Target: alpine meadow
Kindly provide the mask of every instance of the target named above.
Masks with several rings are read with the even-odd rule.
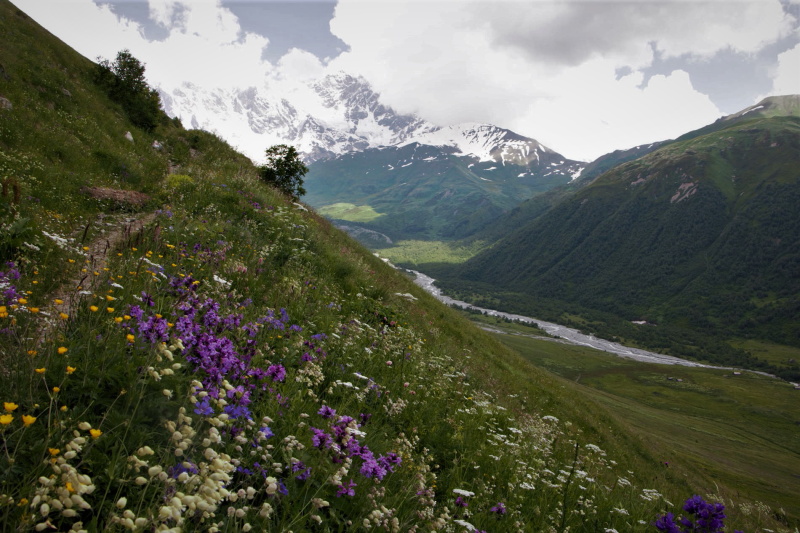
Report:
[[[788,381],[743,370],[698,367],[674,369],[613,358],[590,349],[542,340],[539,330],[449,308],[416,285],[405,271],[394,268],[302,202],[302,179],[283,184],[212,132],[188,128],[156,106],[160,95],[140,79],[145,67],[128,52],[96,64],[75,52],[7,0],[0,0],[0,401],[0,531],[341,532],[347,531],[548,532],[760,531],[792,533],[800,526],[800,457],[798,393]],[[601,198],[630,195],[622,206],[641,201],[669,205],[673,193],[708,199],[708,207],[681,217],[691,223],[712,208],[734,212],[728,234],[742,230],[734,213],[743,193],[760,199],[746,207],[760,212],[769,201],[790,212],[794,197],[785,191],[798,177],[787,150],[797,150],[798,119],[761,117],[717,131],[732,147],[775,143],[774,185],[746,178],[722,184],[718,168],[730,160],[707,156],[703,178],[722,185],[713,195],[697,185],[700,174],[677,152],[703,149],[704,136],[677,142],[644,156],[663,158],[666,170],[648,180],[641,158],[616,167],[577,192],[564,190],[567,171],[546,187],[534,223],[545,232],[548,213],[582,209],[585,193],[601,189]],[[679,275],[699,294],[712,282],[735,283],[735,279],[693,269],[706,258],[699,251],[689,272],[670,264],[654,240],[659,264],[645,296],[634,292],[615,307],[607,279],[589,276],[590,264],[616,272],[627,268],[623,257],[573,260],[593,289],[574,305],[678,324],[690,306],[689,291],[670,308],[663,301],[665,281]],[[780,287],[781,269],[771,270],[738,301],[748,328],[769,331],[769,337],[740,338],[736,350],[783,347],[779,359],[796,359],[792,313],[797,287]],[[460,282],[455,273],[446,282],[466,293],[462,280],[474,280],[478,297],[493,298],[475,265],[496,277],[502,291],[518,281],[520,299],[539,297],[520,272],[488,266],[507,241],[484,253],[471,228],[472,241],[463,241]],[[764,218],[757,218],[753,262],[779,251]],[[696,310],[724,329],[736,325],[730,316],[713,313],[727,303],[709,298]],[[464,227],[510,207],[503,193]],[[744,261],[721,240],[708,262]],[[633,226],[638,222],[623,207],[607,223]],[[543,269],[554,261],[533,246],[530,265]],[[449,161],[442,172],[476,177],[460,161]],[[527,240],[523,223],[507,239]],[[698,244],[716,236],[692,232]],[[550,294],[543,294],[544,307],[557,304]],[[592,217],[579,215],[574,224],[591,223]],[[454,273],[452,263],[432,268]],[[688,238],[681,232],[658,240]],[[654,209],[648,217],[670,217]],[[364,208],[354,218],[374,215]]]

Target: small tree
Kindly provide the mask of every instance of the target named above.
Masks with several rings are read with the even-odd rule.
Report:
[[[155,129],[161,116],[161,102],[157,91],[149,87],[144,76],[145,66],[127,50],[122,50],[117,55],[116,60],[112,63],[106,59],[102,59],[98,62],[95,75],[95,80],[97,84],[104,88],[111,98],[122,106],[131,121],[137,126],[148,131]]]
[[[283,144],[270,147],[266,150],[267,162],[259,168],[261,179],[266,183],[276,187],[296,200],[307,192],[303,186],[303,177],[308,171],[308,167],[300,160],[299,155],[294,147]]]

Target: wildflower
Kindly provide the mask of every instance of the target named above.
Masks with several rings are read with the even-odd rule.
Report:
[[[116,310],[115,309],[111,307],[107,307],[106,310],[108,313],[112,313]]]
[[[18,301],[19,304],[24,305],[28,303],[26,298],[19,298]]]
[[[68,366],[66,368],[66,373],[70,375],[76,370],[76,367]]]
[[[57,353],[60,355],[67,353],[68,349],[68,348],[62,346],[57,349]]]
[[[29,310],[30,312],[35,314],[38,313],[39,313],[40,309],[37,307],[30,307]]]
[[[23,415],[22,418],[23,425],[26,427],[29,426],[35,422],[37,418],[33,416],[27,415]]]
[[[506,514],[507,510],[503,502],[499,502],[489,510],[491,511],[489,512],[495,513],[498,515],[502,515]]]
[[[53,300],[56,305],[60,305],[64,303],[62,299],[57,299],[59,298]]]
[[[0,306],[0,318],[7,318],[9,315],[6,306]]]
[[[46,369],[47,368],[44,367],[40,368],[34,369],[36,373],[43,374],[45,373]]]
[[[97,306],[93,305],[89,308],[91,312],[96,312],[100,309]]]
[[[326,405],[324,405],[319,409],[318,414],[320,415],[324,418],[328,419],[332,418],[336,415],[336,411],[330,407]]]
[[[11,402],[4,402],[4,410],[10,412],[12,412],[18,408],[18,404]]]
[[[13,420],[13,415],[9,414],[2,414],[4,415],[0,415],[0,425],[6,425],[10,424]]]
[[[69,316],[67,313],[61,312],[60,311],[59,315],[62,320],[66,320],[70,317]]]
[[[69,408],[65,405],[62,405],[60,408],[60,409],[62,412],[66,412],[68,409]]]
[[[52,389],[53,393],[57,393],[60,392],[60,387],[56,386],[55,385]]]
[[[115,317],[114,320],[117,323],[121,323],[123,320],[123,318],[118,316],[119,317]]]
[[[51,456],[55,456],[59,454],[60,453],[60,449],[56,448],[48,448],[48,450]]]
[[[128,343],[133,343],[135,339],[135,336],[132,334],[127,334],[126,338]]]
[[[35,350],[28,350],[27,353],[29,355],[32,357],[36,355],[37,355],[38,352]]]
[[[357,485],[351,478],[348,484],[346,485],[343,484],[338,486],[337,497],[340,497],[346,495],[351,497],[355,496],[355,491],[354,489]]]
[[[116,300],[116,298],[110,295],[106,295],[105,297],[108,302]]]
[[[101,430],[92,428],[92,429],[89,430],[91,437],[95,439],[100,437],[101,436],[103,432]]]

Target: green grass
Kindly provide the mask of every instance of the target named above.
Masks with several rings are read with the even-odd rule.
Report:
[[[735,340],[730,342],[734,347],[746,350],[755,356],[768,362],[778,367],[784,367],[797,366],[800,361],[800,348],[751,339],[747,340]]]
[[[800,514],[797,496],[800,492],[800,481],[795,474],[800,466],[800,434],[798,430],[797,391],[785,382],[746,372],[735,376],[731,371],[648,364],[628,360],[586,348],[515,335],[499,334],[498,338],[533,364],[563,378],[566,386],[606,407],[618,422],[638,434],[663,462],[674,465],[676,461],[693,469],[692,477],[709,492],[731,495],[743,491],[796,519]]]
[[[341,202],[319,207],[317,210],[320,214],[334,220],[342,220],[354,222],[369,222],[383,216],[368,205],[359,206],[349,203],[343,203]]]
[[[464,245],[446,241],[402,240],[389,247],[381,248],[379,254],[397,264],[413,266],[430,263],[441,263],[456,264],[464,262],[485,248],[486,243],[480,241]]]

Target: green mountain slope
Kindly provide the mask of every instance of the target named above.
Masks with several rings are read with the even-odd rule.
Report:
[[[800,286],[795,274],[800,264],[800,213],[796,208],[800,193],[800,120],[796,116],[742,120],[714,132],[671,143],[642,158],[613,169],[463,266],[458,275],[462,281],[483,282],[500,289],[574,304],[632,320],[640,320],[714,334],[764,338],[795,345],[800,344],[797,327]]]
[[[570,181],[576,164],[550,151],[531,161],[506,164],[455,155],[451,149],[414,143],[406,146],[372,149],[312,164],[306,178],[307,202],[332,219],[339,217],[367,229],[382,233],[393,239],[451,240],[468,237],[524,200]],[[336,209],[336,204],[349,204],[362,208],[349,215]],[[357,214],[364,209],[369,209],[378,215],[365,220]]]
[[[0,425],[0,531],[232,531],[491,530],[543,531],[554,525],[572,531],[649,531],[649,522],[693,493],[717,493],[729,506],[756,509],[753,494],[776,509],[759,514],[732,513],[731,526],[789,531],[798,516],[785,489],[769,485],[755,492],[715,475],[724,465],[709,468],[672,450],[668,469],[628,425],[583,394],[579,385],[544,373],[428,295],[313,212],[260,183],[252,163],[217,137],[164,119],[151,134],[133,127],[120,107],[94,85],[91,65],[7,2],[0,0],[0,94],[12,104],[0,110],[0,157],[7,186],[0,198],[3,212],[0,257],[0,369],[3,386]]]

